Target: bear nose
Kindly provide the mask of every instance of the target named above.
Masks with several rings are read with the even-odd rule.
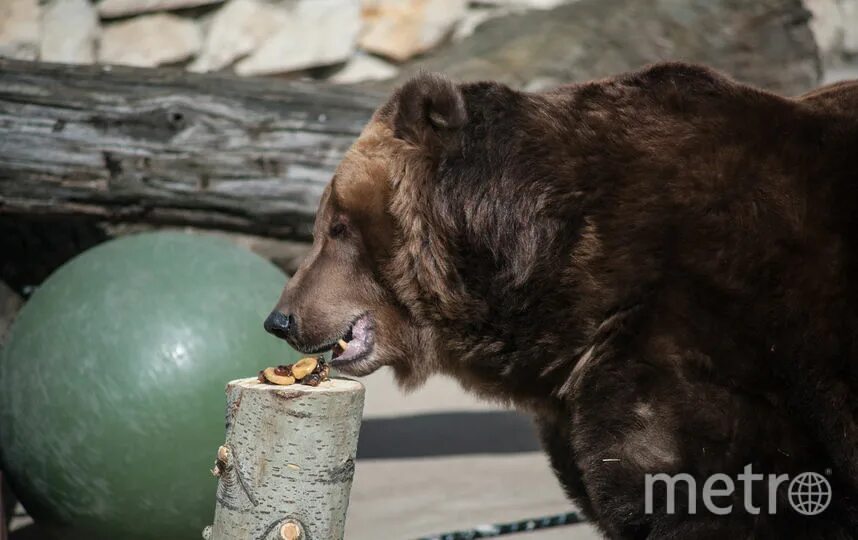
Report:
[[[273,335],[283,339],[288,339],[290,332],[292,332],[294,328],[294,319],[292,315],[286,315],[275,309],[266,319],[264,323],[264,329]]]

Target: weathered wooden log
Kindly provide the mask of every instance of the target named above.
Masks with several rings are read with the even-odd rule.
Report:
[[[285,387],[260,384],[254,378],[231,381],[227,387],[227,431],[225,444],[219,449],[216,470],[219,475],[214,524],[205,534],[213,540],[297,540],[296,532],[301,531],[300,540],[342,540],[364,400],[364,388],[359,382],[346,379],[333,379],[314,387],[295,385]]]
[[[0,60],[0,213],[86,215],[110,222],[140,222],[213,228],[281,238],[308,239],[320,194],[345,150],[353,142],[380,101],[381,95],[337,86],[266,79],[246,79],[225,75],[198,75],[172,70],[69,66]]]

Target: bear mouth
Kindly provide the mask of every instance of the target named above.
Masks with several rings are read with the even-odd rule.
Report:
[[[338,369],[351,365],[366,359],[372,353],[375,341],[374,336],[374,329],[370,315],[365,313],[356,319],[333,347],[331,365]]]

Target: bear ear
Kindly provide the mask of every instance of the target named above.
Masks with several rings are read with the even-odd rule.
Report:
[[[461,91],[454,82],[439,74],[421,73],[410,80],[401,87],[396,94],[393,118],[394,137],[418,145],[431,145],[463,126],[467,120],[464,99]]]

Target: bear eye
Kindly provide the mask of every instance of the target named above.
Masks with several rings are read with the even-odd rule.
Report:
[[[330,237],[335,238],[343,235],[346,231],[346,226],[343,222],[339,222],[332,225],[329,232]]]

